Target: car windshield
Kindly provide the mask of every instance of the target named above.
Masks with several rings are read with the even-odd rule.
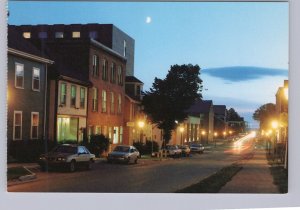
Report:
[[[62,145],[63,146],[59,146],[54,149],[53,152],[65,153],[76,154],[77,152],[77,147],[72,146]]]
[[[114,150],[114,151],[119,152],[129,152],[129,147],[117,146]]]

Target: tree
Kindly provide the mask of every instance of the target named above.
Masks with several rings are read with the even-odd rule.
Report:
[[[276,105],[272,103],[268,103],[261,106],[255,111],[253,115],[253,119],[259,121],[260,123],[260,129],[267,129],[270,127],[270,123],[275,117],[276,119]]]
[[[202,98],[201,92],[202,90],[202,81],[199,77],[200,73],[200,67],[197,65],[193,65],[190,64],[186,65],[175,65],[171,66],[165,79],[161,79],[155,78],[151,89],[145,92],[143,99],[142,104],[144,108],[144,112],[149,116],[153,123],[157,124],[158,128],[163,130],[163,137],[165,141],[164,143],[167,144],[171,137],[171,133],[176,125],[175,121],[182,122],[187,116],[186,110],[198,99]]]
[[[226,121],[229,122],[229,126],[236,132],[243,132],[245,129],[245,125],[244,118],[239,115],[234,109],[235,108],[229,108],[231,109],[227,110]]]

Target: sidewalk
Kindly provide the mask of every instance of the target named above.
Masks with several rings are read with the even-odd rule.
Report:
[[[270,172],[269,166],[266,157],[266,151],[263,149],[256,149],[254,155],[251,159],[239,162],[244,168],[234,176],[231,181],[226,184],[220,191],[219,193],[280,193],[276,186],[273,182],[273,178]]]

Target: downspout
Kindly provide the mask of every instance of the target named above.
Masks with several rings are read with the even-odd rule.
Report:
[[[45,144],[45,152],[49,151],[48,150],[48,147],[46,146],[48,146],[46,141],[48,140],[48,133],[46,132],[47,112],[47,91],[48,93],[47,88],[47,70],[48,66],[46,63],[45,72],[45,77],[44,94],[44,124],[43,133],[44,138],[43,140]]]

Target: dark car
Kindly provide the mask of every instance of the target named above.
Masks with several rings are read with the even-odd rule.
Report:
[[[87,169],[91,169],[93,163],[95,158],[95,155],[90,153],[88,149],[87,148],[83,146],[64,144],[55,147],[54,149],[47,153],[40,156],[38,163],[43,171],[50,167],[54,168],[55,167],[60,168],[67,169],[71,172],[75,171],[77,167],[81,166],[85,166]]]

